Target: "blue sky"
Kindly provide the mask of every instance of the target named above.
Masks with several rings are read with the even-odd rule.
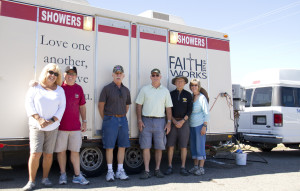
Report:
[[[150,0],[146,1],[134,0],[87,0],[91,5],[102,8],[136,15],[147,10],[152,10],[177,16],[183,18],[186,24],[191,26],[228,33],[230,40],[231,67],[233,83],[240,83],[244,76],[249,73],[259,70],[269,68],[293,68],[300,69],[300,1],[292,0],[225,0],[187,0],[183,1],[171,0]]]

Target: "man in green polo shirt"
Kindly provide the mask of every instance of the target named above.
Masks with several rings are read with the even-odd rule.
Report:
[[[154,175],[159,178],[165,177],[160,170],[160,164],[162,156],[162,150],[165,150],[166,138],[166,134],[170,133],[171,125],[172,112],[171,108],[173,106],[170,94],[167,88],[161,85],[160,81],[162,76],[159,69],[153,69],[150,76],[152,83],[149,85],[143,87],[140,91],[136,100],[137,107],[136,109],[137,115],[138,125],[140,132],[139,143],[140,141],[140,148],[143,149],[143,156],[145,168],[145,171],[140,178],[143,179],[147,179],[151,177],[149,167],[150,157],[150,151],[152,144],[152,137],[154,141],[155,157],[156,165]],[[165,110],[167,115],[167,124],[165,117]]]

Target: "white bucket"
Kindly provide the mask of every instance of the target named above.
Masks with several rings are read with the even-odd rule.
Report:
[[[235,153],[236,165],[246,165],[247,161],[247,153]]]

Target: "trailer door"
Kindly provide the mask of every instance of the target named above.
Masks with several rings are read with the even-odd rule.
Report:
[[[122,65],[124,69],[125,77],[123,80],[123,84],[130,90],[130,78],[131,74],[130,69],[130,56],[131,48],[130,50],[131,38],[130,32],[131,30],[131,26],[129,22],[122,21],[106,18],[101,17],[97,17],[96,22],[97,23],[96,30],[98,31],[96,35],[96,57],[95,80],[95,109],[94,113],[95,117],[95,122],[96,134],[100,136],[100,131],[99,131],[102,127],[102,120],[99,114],[98,107],[97,107],[101,91],[102,91],[103,87],[107,85],[113,81],[112,74],[113,67],[116,65]],[[130,109],[127,115],[128,119],[130,119],[131,111]],[[129,122],[129,128],[130,126],[130,120]]]
[[[137,25],[137,38],[138,46],[137,53],[138,57],[137,66],[138,71],[137,72],[138,77],[137,82],[137,89],[140,90],[143,86],[151,83],[150,75],[151,69],[158,68],[161,72],[162,77],[161,82],[167,88],[168,74],[167,49],[167,30],[161,28],[153,27],[142,25]]]

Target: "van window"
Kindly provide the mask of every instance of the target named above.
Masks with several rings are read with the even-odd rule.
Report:
[[[297,92],[297,104],[299,108],[300,106],[300,88],[296,88]]]
[[[250,107],[252,93],[253,91],[253,89],[246,89],[246,100],[245,107]]]
[[[254,92],[252,104],[253,107],[267,106],[271,106],[272,98],[272,87],[265,87],[263,88],[256,88]]]
[[[295,99],[294,95],[293,91],[294,93],[294,88],[288,87],[282,87],[281,90],[281,100],[282,106],[289,107],[296,107]]]

